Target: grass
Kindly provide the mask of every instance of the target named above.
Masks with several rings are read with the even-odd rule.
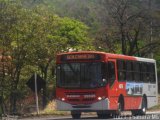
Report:
[[[149,109],[149,110],[153,111],[151,110],[160,110],[160,104],[158,105],[157,105]]]
[[[44,111],[40,111],[40,115],[59,115],[57,116],[61,115],[62,116],[69,115],[69,112],[60,111],[54,110],[46,110]]]
[[[160,111],[160,95],[159,93],[158,100],[158,105],[157,105],[153,107],[149,108],[149,111]]]
[[[160,111],[160,104],[157,105],[153,107],[149,108],[149,111]]]
[[[44,110],[40,111],[40,114],[43,115],[68,115],[69,113],[70,112],[61,111],[57,111],[56,109],[56,105],[55,101],[50,101]]]

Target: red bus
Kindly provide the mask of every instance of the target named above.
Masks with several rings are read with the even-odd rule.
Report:
[[[142,58],[123,55],[113,54],[102,52],[86,51],[84,52],[71,52],[59,54],[57,55],[56,62],[57,67],[56,70],[56,95],[57,109],[64,111],[71,111],[72,118],[80,118],[82,112],[97,112],[97,116],[101,118],[108,117],[111,115],[115,115],[121,114],[121,111],[131,111],[133,115],[141,115],[145,114],[147,109],[158,104],[158,91],[156,61],[153,59]]]

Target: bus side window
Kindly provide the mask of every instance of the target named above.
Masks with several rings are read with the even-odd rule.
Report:
[[[151,73],[150,70],[150,66],[151,64],[150,63],[146,63],[147,68],[146,75],[146,80],[147,82],[151,82],[151,75],[150,77]]]
[[[144,63],[140,62],[140,82],[143,82],[144,80],[144,73],[143,68],[143,64]]]
[[[140,63],[136,61],[134,62],[133,63],[134,78],[134,81],[139,82],[140,82],[140,74],[141,76],[140,71]]]
[[[141,81],[146,82],[146,83],[149,82],[149,73],[147,69],[148,65],[148,63],[146,62],[141,62]]]
[[[115,76],[115,63],[110,61],[109,63],[108,61],[108,72],[109,82],[111,86],[113,84],[116,77]]]
[[[151,63],[149,66],[150,79],[151,84],[152,83],[155,83],[156,82],[155,75],[155,64]]]
[[[118,66],[118,80],[121,81],[126,81],[126,65],[124,60],[117,60]]]
[[[147,82],[149,82],[149,73],[147,69],[148,67],[148,63],[144,63],[144,74],[143,78],[144,76],[144,81]]]
[[[133,65],[132,61],[126,61],[126,80],[129,81],[133,81],[133,73],[132,66],[133,66],[132,63]]]

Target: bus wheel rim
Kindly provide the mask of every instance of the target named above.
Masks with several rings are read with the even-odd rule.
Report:
[[[146,112],[146,108],[145,107],[141,110],[144,112]]]

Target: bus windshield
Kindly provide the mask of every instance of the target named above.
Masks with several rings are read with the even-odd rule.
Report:
[[[102,67],[103,67],[102,63],[93,62],[91,63],[72,63],[62,64],[57,66],[57,85],[58,87],[71,88],[94,88],[103,86],[104,84],[102,76]]]

